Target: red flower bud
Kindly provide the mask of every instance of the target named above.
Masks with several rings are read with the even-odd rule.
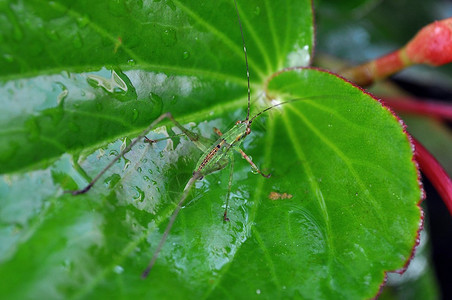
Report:
[[[448,63],[452,61],[452,17],[441,21],[436,21],[426,26],[418,32],[418,34],[407,44],[405,48],[407,56],[412,63],[421,63],[438,66]]]

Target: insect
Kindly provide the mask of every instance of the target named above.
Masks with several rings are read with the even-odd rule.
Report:
[[[304,100],[300,98],[278,103],[264,109],[253,116],[250,116],[251,97],[250,80],[248,61],[245,40],[236,0],[234,0],[234,4],[242,39],[246,70],[247,82],[247,110],[245,119],[237,121],[233,127],[224,133],[217,129],[215,131],[219,137],[213,144],[207,146],[202,142],[197,134],[188,130],[177,121],[170,112],[165,113],[161,115],[156,119],[136,138],[111,161],[100,173],[95,176],[87,186],[82,189],[74,191],[68,191],[74,195],[78,195],[88,192],[107,170],[117,162],[122,156],[128,152],[140,141],[144,140],[145,143],[153,144],[159,140],[148,139],[145,135],[164,119],[168,119],[203,152],[194,169],[193,174],[185,186],[177,205],[172,215],[160,241],[148,265],[142,274],[142,278],[146,278],[155,263],[160,252],[183,205],[189,193],[195,182],[212,173],[220,170],[224,168],[229,164],[231,169],[229,178],[225,209],[223,216],[224,222],[229,220],[227,215],[232,181],[233,153],[237,152],[250,164],[252,169],[265,178],[269,178],[270,174],[263,173],[252,160],[240,147],[245,137],[251,133],[251,125],[255,119],[265,112],[278,106],[296,101]]]

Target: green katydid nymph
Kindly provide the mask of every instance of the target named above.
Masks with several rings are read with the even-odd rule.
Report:
[[[82,189],[68,192],[74,195],[83,194],[90,190],[93,186],[106,171],[125,154],[129,151],[140,141],[152,144],[166,138],[155,140],[147,139],[146,134],[150,131],[160,122],[164,119],[168,119],[203,152],[196,165],[193,171],[193,175],[189,180],[185,187],[160,241],[147,267],[142,274],[142,278],[147,277],[155,262],[184,203],[189,193],[195,182],[212,173],[221,170],[230,164],[230,174],[225,209],[223,216],[224,221],[229,221],[227,214],[232,182],[233,162],[233,152],[238,152],[251,166],[253,170],[264,177],[269,178],[271,174],[266,174],[261,171],[245,153],[240,147],[244,138],[251,133],[251,125],[255,119],[263,113],[278,106],[296,101],[307,99],[303,98],[294,99],[276,104],[266,108],[250,118],[251,97],[249,68],[244,36],[236,0],[234,0],[234,4],[240,29],[246,66],[247,86],[247,113],[245,119],[237,121],[235,125],[229,130],[223,134],[216,127],[214,130],[219,137],[213,144],[207,145],[201,142],[197,134],[190,131],[184,127],[168,112],[161,115],[156,119],[136,138],[111,161],[100,173],[95,176],[87,186]]]

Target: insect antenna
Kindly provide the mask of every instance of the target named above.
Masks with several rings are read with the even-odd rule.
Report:
[[[244,53],[246,66],[247,76],[247,103],[247,115],[245,121],[249,121],[250,111],[250,80],[249,67],[247,58],[247,54],[245,41],[242,26],[238,8],[236,0],[234,0],[235,8],[237,15],[239,25],[240,29],[243,46]]]
[[[250,125],[253,121],[255,119],[262,114],[276,107],[295,102],[305,100],[313,100],[319,98],[334,97],[338,97],[337,93],[336,95],[326,95],[308,96],[306,97],[296,98],[283,102],[276,104],[266,108],[255,115],[250,119],[249,123]]]

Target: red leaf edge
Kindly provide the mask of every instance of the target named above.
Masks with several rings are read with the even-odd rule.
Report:
[[[375,101],[379,102],[382,107],[389,111],[401,126],[403,131],[411,146],[413,156],[412,157],[412,161],[416,169],[417,175],[417,179],[420,190],[419,200],[416,205],[420,212],[420,218],[419,225],[413,245],[412,252],[401,269],[384,271],[384,278],[374,298],[375,300],[380,295],[387,281],[387,273],[396,273],[403,274],[407,269],[409,264],[413,258],[420,241],[420,232],[422,231],[424,222],[424,213],[420,203],[425,199],[425,192],[423,186],[419,165],[416,159],[416,143],[414,139],[407,131],[407,126],[403,121],[393,110],[390,106],[386,104],[383,100],[378,98],[360,86],[344,77],[331,71],[316,67],[306,67],[296,66],[294,67],[284,68],[274,73],[268,77],[264,85],[264,89],[266,97],[271,97],[268,91],[268,85],[273,78],[284,72],[307,69],[328,73],[341,79],[373,98]]]

